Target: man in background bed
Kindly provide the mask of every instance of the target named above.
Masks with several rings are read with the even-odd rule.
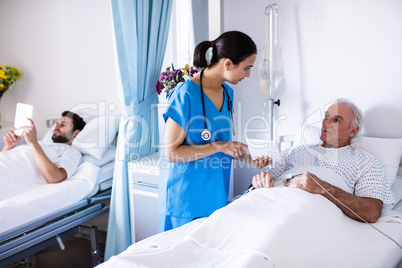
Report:
[[[343,99],[338,99],[326,112],[322,124],[321,137],[322,144],[293,147],[283,152],[283,159],[276,162],[272,168],[253,177],[252,183],[254,188],[270,187],[274,186],[275,182],[281,181],[281,175],[292,169],[306,167],[300,175],[295,176],[286,182],[283,186],[299,188],[314,194],[321,194],[340,208],[344,214],[356,220],[364,220],[371,223],[376,222],[381,213],[382,204],[393,204],[393,196],[380,162],[372,155],[351,145],[351,139],[360,131],[362,124],[362,116],[360,110],[350,101]],[[344,190],[327,182],[325,177],[320,178],[311,172],[308,167],[322,167],[328,169],[337,174],[343,179],[349,189]],[[350,208],[353,212],[343,206],[340,202]]]
[[[37,168],[33,167],[33,170],[38,171],[45,178],[48,183],[58,183],[73,175],[82,160],[82,156],[80,152],[71,146],[74,139],[84,127],[85,123],[79,115],[69,111],[65,111],[57,122],[52,137],[53,143],[44,143],[38,142],[36,127],[30,118],[31,126],[22,127],[24,130],[21,136],[14,135],[14,127],[4,135],[3,138],[5,145],[0,152],[0,161],[2,165],[7,161],[15,161],[20,162],[21,170],[28,166],[32,169],[32,165],[36,164]],[[21,138],[24,138],[27,144],[16,146]],[[0,166],[0,176],[6,175],[1,173],[10,172]],[[32,152],[33,160],[31,162],[29,151]]]

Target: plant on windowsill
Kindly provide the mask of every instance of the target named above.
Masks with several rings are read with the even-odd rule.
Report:
[[[16,68],[8,66],[3,67],[5,66],[0,65],[0,100],[4,93],[13,86],[15,82],[20,80],[21,74]]]
[[[12,88],[15,82],[20,80],[21,74],[16,68],[8,66],[3,67],[5,66],[0,65],[0,100],[5,92],[11,88]],[[0,116],[0,122],[1,120],[1,114]],[[0,127],[1,129],[1,124]]]
[[[168,98],[174,88],[179,84],[191,78],[197,73],[199,72],[198,70],[193,67],[186,64],[184,68],[176,69],[174,69],[173,63],[172,66],[167,67],[165,71],[161,72],[160,77],[156,85],[156,90],[159,95],[163,92],[167,93],[166,94],[166,98]]]

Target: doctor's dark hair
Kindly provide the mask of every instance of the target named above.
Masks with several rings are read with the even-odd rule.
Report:
[[[212,41],[203,41],[197,45],[194,52],[194,56],[193,65],[200,68],[204,68],[210,66],[212,66],[219,62],[223,58],[228,58],[234,63],[232,64],[238,65],[242,61],[253,54],[257,54],[257,49],[256,45],[252,39],[247,35],[241,32],[237,31],[230,31],[222,34],[216,39]],[[212,56],[209,66],[206,58],[206,54],[207,50],[212,47]]]
[[[73,131],[77,130],[77,129],[81,131],[84,127],[86,124],[82,117],[81,117],[77,114],[70,111],[65,111],[62,113],[62,117],[67,117],[72,119],[73,123]]]

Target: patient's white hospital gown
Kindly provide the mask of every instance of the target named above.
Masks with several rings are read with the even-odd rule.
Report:
[[[28,145],[19,145],[11,150],[0,153],[0,200],[3,200],[27,189],[47,183],[47,182],[41,174],[33,156],[33,153]],[[40,143],[41,146],[49,160],[54,163],[57,167],[66,169],[68,178],[72,176],[82,161],[82,155],[77,149],[71,146],[59,143]]]
[[[343,178],[345,182],[355,196],[376,198],[382,200],[384,204],[392,204],[394,200],[390,187],[380,162],[372,155],[360,149],[351,146],[347,146],[340,148],[325,148],[320,145],[304,145],[290,148],[282,153],[282,159],[276,162],[273,167],[269,170],[272,173],[274,181],[278,179],[282,173],[294,167],[306,167],[311,166],[328,168]]]

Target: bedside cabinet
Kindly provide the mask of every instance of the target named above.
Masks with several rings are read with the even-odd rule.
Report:
[[[157,207],[158,203],[158,194],[160,154],[158,152],[135,160],[128,163],[129,181],[130,218],[132,244],[143,239],[158,233],[158,211]]]

